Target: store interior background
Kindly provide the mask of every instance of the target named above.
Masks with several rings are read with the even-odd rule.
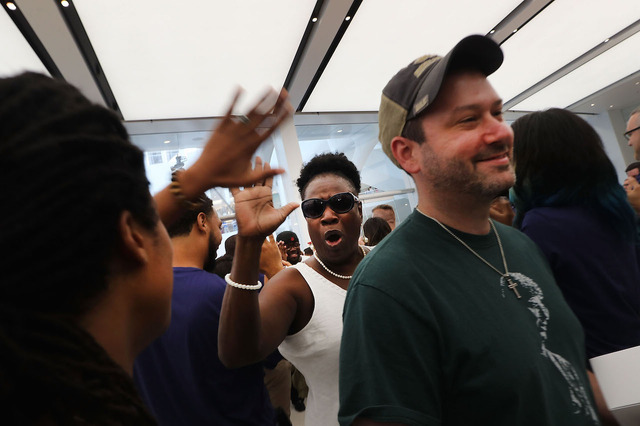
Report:
[[[505,55],[504,66],[489,79],[503,99],[508,123],[527,112],[554,107],[566,108],[581,115],[598,131],[622,183],[626,165],[633,161],[633,153],[623,136],[630,111],[640,104],[640,3],[636,0],[496,0],[488,1],[458,0],[453,2],[418,0],[291,0],[181,1],[12,0],[2,2],[4,12],[0,12],[0,78],[28,70],[63,78],[78,87],[93,101],[113,108],[123,119],[134,143],[145,151],[145,163],[153,194],[169,183],[171,170],[193,164],[239,85],[246,91],[234,113],[243,114],[267,87],[287,87],[297,113],[260,147],[257,156],[289,171],[274,180],[274,204],[301,201],[294,183],[302,164],[321,152],[344,152],[361,171],[363,209],[366,219],[374,206],[384,203],[393,205],[401,222],[417,204],[413,181],[386,158],[377,139],[377,111],[381,89],[396,71],[424,53],[446,53],[457,41],[469,34],[485,34],[500,43]],[[226,188],[208,191],[223,222],[224,238],[236,232],[233,199]],[[304,220],[298,208],[278,230],[291,229],[299,235],[303,248],[310,242]]]

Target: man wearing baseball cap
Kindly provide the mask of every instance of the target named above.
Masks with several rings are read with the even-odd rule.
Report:
[[[483,36],[469,36],[458,43],[445,57],[423,56],[398,72],[384,88],[379,113],[380,142],[390,159],[414,178],[419,198],[417,209],[361,262],[350,283],[344,310],[344,326],[340,358],[340,425],[408,424],[413,425],[599,425],[585,366],[584,338],[581,326],[565,302],[547,264],[536,245],[519,231],[488,219],[491,201],[514,184],[514,174],[511,164],[513,133],[502,117],[502,101],[486,79],[502,64],[503,56],[498,44]]]
[[[283,231],[277,235],[276,240],[283,253],[283,260],[288,261],[292,266],[300,262],[302,254],[298,237],[294,232],[290,231]]]

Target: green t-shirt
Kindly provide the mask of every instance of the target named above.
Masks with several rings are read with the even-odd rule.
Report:
[[[518,284],[519,300],[500,275],[481,261],[432,220],[415,211],[361,262],[350,283],[344,309],[344,326],[340,358],[340,424],[347,425],[360,416],[383,422],[398,422],[413,425],[489,425],[494,426],[599,425],[585,368],[584,338],[581,326],[565,302],[538,247],[519,231],[496,223],[511,274]],[[466,243],[499,270],[504,269],[495,234],[480,236],[453,231]]]

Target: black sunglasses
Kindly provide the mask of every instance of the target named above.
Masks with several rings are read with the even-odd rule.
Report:
[[[627,141],[630,140],[631,134],[636,131],[639,130],[640,130],[640,127],[636,127],[636,128],[630,130],[624,133],[624,136]]]
[[[336,213],[343,214],[351,211],[356,203],[359,202],[358,198],[350,192],[342,192],[334,195],[327,200],[323,200],[318,198],[312,198],[302,201],[301,206],[303,215],[307,218],[313,219],[321,217],[324,212],[327,205]]]

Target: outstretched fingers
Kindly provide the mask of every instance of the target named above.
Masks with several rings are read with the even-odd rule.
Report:
[[[231,103],[223,118],[223,120],[230,118],[237,102],[239,98],[243,91],[242,87],[237,87],[237,88]]]

